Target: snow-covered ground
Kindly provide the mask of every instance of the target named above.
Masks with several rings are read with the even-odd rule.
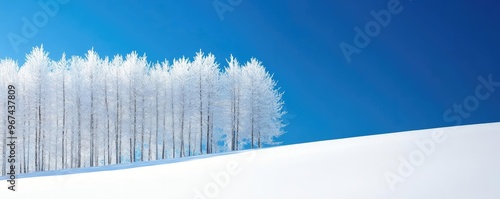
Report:
[[[174,198],[203,199],[214,198],[249,199],[334,198],[390,198],[441,199],[445,198],[462,199],[500,199],[500,123],[484,124],[414,131],[318,142],[277,147],[259,150],[250,150],[219,155],[205,156],[181,160],[172,160],[117,166],[33,174],[29,176],[19,176],[16,193],[8,190],[8,184],[4,177],[0,183],[0,198],[86,198]],[[62,173],[66,175],[53,175]]]

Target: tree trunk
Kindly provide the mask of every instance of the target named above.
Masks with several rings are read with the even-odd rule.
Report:
[[[62,128],[62,143],[61,147],[62,155],[62,169],[65,169],[66,167],[66,162],[65,155],[66,157],[65,148],[66,147],[65,145],[66,137],[65,139],[66,121],[66,102],[65,83],[65,70],[63,73],[63,89],[62,87],[63,93],[63,109]]]
[[[121,144],[120,125],[120,109],[121,111],[120,104],[120,99],[119,94],[120,90],[119,85],[118,69],[117,68],[116,77],[116,111],[115,130],[115,163],[118,164],[120,163],[121,157],[121,150],[120,146]]]

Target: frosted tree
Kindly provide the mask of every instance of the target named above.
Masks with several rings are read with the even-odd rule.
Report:
[[[194,119],[199,126],[199,128],[197,128],[199,137],[199,154],[203,154],[203,135],[204,131],[203,130],[205,125],[203,124],[204,120],[204,115],[206,115],[204,101],[206,101],[206,97],[204,87],[205,83],[204,68],[203,64],[204,58],[202,53],[198,52],[192,63],[192,71],[194,78],[193,84],[195,85],[194,92],[198,95],[195,99],[195,105],[197,110],[196,110],[195,114],[197,114]]]
[[[48,72],[47,77],[46,88],[41,89],[45,91],[46,95],[43,101],[50,103],[46,103],[46,113],[44,114],[44,118],[48,118],[46,124],[48,131],[45,143],[52,143],[47,145],[47,159],[46,163],[47,167],[46,170],[50,170],[57,169],[60,165],[59,159],[60,153],[60,147],[58,147],[61,143],[60,144],[61,130],[61,103],[62,97],[61,86],[62,76],[60,71],[58,62],[51,60],[48,65]]]
[[[77,124],[76,128],[77,134],[76,138],[77,146],[76,158],[78,167],[93,166],[94,157],[95,125],[95,101],[94,90],[93,90],[95,82],[95,64],[91,63],[92,62],[98,63],[97,55],[90,51],[87,55],[86,59],[78,57],[73,57],[72,62],[75,81],[76,103],[77,110],[76,111]]]
[[[283,126],[282,122],[280,119],[284,113],[282,110],[283,101],[281,99],[282,94],[276,88],[276,83],[262,65],[263,64],[252,57],[251,61],[246,63],[242,70],[243,94],[243,102],[245,118],[247,126],[245,132],[249,132],[250,140],[250,146],[252,149],[256,145],[261,149],[263,140],[265,144],[274,144],[271,138],[278,137],[283,133],[281,130]]]
[[[232,151],[240,149],[240,144],[244,144],[240,140],[240,135],[242,128],[243,109],[241,105],[242,97],[242,78],[241,67],[237,59],[232,56],[228,62],[228,66],[225,70],[224,82],[227,89],[227,100],[228,100],[226,112],[228,112],[230,122],[228,122],[229,128],[225,125],[228,130],[226,130],[229,134],[226,144]]]
[[[56,157],[60,156],[60,168],[65,169],[67,166],[66,158],[67,148],[66,146],[67,142],[67,112],[66,108],[67,104],[67,77],[68,63],[66,59],[66,55],[64,53],[61,59],[57,62],[53,63],[54,67],[53,74],[53,87],[55,87],[56,93],[56,101],[57,117],[58,125],[59,125],[57,133],[60,132],[60,136],[55,136],[60,138],[55,141],[58,143],[56,150]],[[55,160],[56,168],[59,160]],[[59,135],[58,133],[53,134]]]
[[[190,83],[193,76],[189,74],[190,70],[190,64],[189,59],[183,58],[178,60],[174,60],[171,71],[171,75],[173,88],[172,96],[173,94],[173,99],[174,109],[172,110],[177,119],[173,119],[173,121],[177,121],[177,125],[174,124],[173,136],[173,153],[175,158],[176,151],[175,146],[178,139],[179,151],[179,156],[184,158],[185,154],[185,144],[186,140],[185,138],[186,130],[188,123],[188,116],[190,109],[189,105],[192,103],[192,94],[191,89],[192,87]],[[176,132],[178,133],[176,136]]]
[[[205,153],[211,153],[211,147],[213,139],[213,126],[214,104],[216,98],[217,89],[216,85],[218,84],[220,73],[218,65],[215,61],[215,57],[212,53],[205,56],[200,50],[195,57],[192,63],[192,68],[193,80],[195,99],[194,98],[195,104],[192,106],[196,107],[195,116],[195,122],[198,126],[197,130],[199,137],[198,141],[199,145],[199,154],[202,154],[205,147]],[[203,139],[205,134],[205,144]]]
[[[154,119],[150,121],[155,123],[151,126],[152,130],[150,131],[154,132],[154,139],[151,133],[150,135],[149,146],[149,160],[158,160],[160,140],[159,138],[161,129],[160,120],[160,111],[163,110],[162,105],[164,105],[160,102],[163,91],[161,83],[162,79],[162,65],[156,62],[152,67],[149,73],[150,80],[150,89],[151,94],[150,99],[152,106],[150,114],[154,114]],[[154,143],[154,149],[152,148]]]
[[[157,118],[158,122],[158,129],[161,129],[161,132],[157,132],[161,135],[161,145],[158,140],[158,147],[157,154],[159,159],[161,154],[161,159],[167,158],[167,148],[169,148],[169,144],[174,142],[168,142],[170,137],[168,133],[173,134],[173,117],[169,117],[173,115],[173,87],[169,70],[170,69],[168,61],[165,60],[164,62],[155,64],[155,72],[151,74],[157,79],[155,84],[156,88],[156,95],[158,96],[156,99],[158,103],[157,113],[162,118]],[[161,147],[161,152],[159,151]]]
[[[89,111],[90,116],[88,124],[89,124],[88,136],[90,137],[88,145],[89,157],[88,156],[90,166],[95,166],[96,157],[96,142],[97,120],[96,105],[97,107],[96,101],[96,97],[100,95],[95,93],[98,91],[97,87],[97,74],[100,74],[96,70],[100,68],[100,63],[101,61],[96,52],[92,50],[87,53],[83,71],[84,71],[87,87],[85,91],[90,94],[90,98],[88,98],[89,102],[88,102],[87,106],[90,106]]]
[[[126,78],[124,79],[128,79],[128,96],[129,100],[128,101],[129,129],[131,133],[128,137],[129,139],[129,157],[130,161],[135,162],[137,158],[136,152],[140,152],[142,151],[137,151],[138,147],[138,126],[138,122],[139,116],[138,111],[140,111],[140,107],[138,107],[140,98],[140,87],[141,85],[139,81],[141,81],[140,77],[142,76],[145,64],[145,58],[139,58],[136,52],[132,52],[131,54],[127,55],[125,60],[123,63],[124,74]],[[142,69],[139,65],[143,66]]]
[[[221,86],[219,86],[220,82],[220,78],[221,74],[219,68],[219,64],[215,62],[215,57],[213,54],[209,54],[209,55],[205,57],[203,64],[204,68],[205,85],[206,103],[206,148],[207,153],[213,153],[214,145],[214,124],[215,116],[220,116],[216,102],[222,99],[220,95]]]
[[[47,80],[48,69],[48,65],[50,61],[48,57],[48,53],[44,52],[42,47],[35,47],[31,53],[27,55],[26,61],[22,68],[26,70],[26,77],[30,80],[25,82],[33,87],[30,93],[34,97],[29,97],[28,104],[33,104],[35,112],[36,116],[35,123],[36,123],[34,143],[34,161],[35,171],[43,171],[44,167],[45,153],[45,147],[47,143],[41,141],[45,141],[46,135],[45,122],[47,118],[42,117],[45,113],[46,108],[45,105],[47,103],[44,99],[50,89],[41,89],[46,88]]]
[[[34,96],[33,93],[35,84],[31,83],[32,80],[31,75],[30,68],[25,67],[21,67],[18,72],[18,82],[17,80],[18,88],[18,92],[24,94],[18,96],[18,100],[16,109],[18,109],[18,117],[20,120],[17,124],[22,124],[18,130],[23,136],[23,153],[27,160],[25,163],[25,167],[29,170],[37,170],[32,167],[37,160],[33,158],[35,151],[34,145],[35,136],[33,132],[36,132],[35,125],[36,124],[35,111],[29,111],[36,109],[35,103],[33,103]]]
[[[111,129],[111,88],[110,90],[111,84],[109,78],[110,77],[111,69],[110,63],[108,57],[106,57],[103,62],[102,65],[101,74],[102,80],[101,78],[101,83],[105,85],[103,87],[104,95],[104,106],[105,114],[104,112],[105,121],[104,134],[103,138],[105,141],[105,146],[103,154],[103,161],[104,165],[108,165],[111,164],[112,157],[111,148],[111,140],[112,136]]]
[[[123,115],[122,111],[124,106],[123,98],[124,94],[121,92],[125,89],[120,85],[122,81],[123,72],[121,68],[124,59],[120,56],[115,56],[113,60],[110,64],[110,74],[112,74],[113,86],[115,93],[110,96],[115,96],[114,103],[110,102],[114,108],[113,121],[114,119],[114,133],[115,137],[114,141],[115,157],[115,164],[118,164],[122,162],[122,154],[123,136],[123,132],[122,134],[123,128],[122,121]]]

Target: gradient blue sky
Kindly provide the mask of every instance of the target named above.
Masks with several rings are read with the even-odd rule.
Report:
[[[268,1],[260,0],[245,0],[224,15],[224,20],[220,19],[213,5],[213,0],[196,1],[192,0],[176,1],[117,1],[73,0],[59,8],[57,14],[49,19],[47,24],[39,28],[37,33],[15,51],[8,38],[9,32],[22,36],[23,16],[30,21],[44,10],[34,1],[0,1],[0,58],[11,57],[22,63],[32,47],[43,43],[51,58],[58,59],[64,51],[69,55],[84,55],[92,46],[102,56],[111,56],[136,51],[140,54],[146,53],[150,61],[178,58],[184,56],[193,57],[199,49],[215,54],[219,63],[225,64],[225,60],[231,53],[241,61],[246,61],[253,57],[259,59],[275,77],[284,92],[285,108],[289,113],[285,118],[289,125],[284,129],[288,132],[280,140],[287,144],[455,125],[455,122],[445,121],[443,114],[456,103],[461,105],[468,96],[474,96],[476,87],[481,84],[477,77],[492,75],[493,81],[500,82],[500,13],[496,1],[443,1],[401,0],[402,12],[392,16],[391,22],[358,54],[352,54],[352,62],[348,64],[339,47],[340,42],[353,43],[355,25],[364,29],[366,23],[374,20],[369,11],[387,9],[388,0],[315,1],[283,0]],[[479,107],[460,123],[469,124],[500,121],[500,86],[487,99],[479,101]]]

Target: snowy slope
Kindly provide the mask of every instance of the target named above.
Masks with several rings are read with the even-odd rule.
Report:
[[[177,198],[232,198],[236,199],[245,198],[257,199],[266,198],[276,199],[281,198],[392,198],[438,199],[449,198],[500,199],[500,123],[485,124],[425,130],[326,141],[246,151],[203,158],[195,158],[179,162],[166,164],[150,163],[156,165],[114,170],[102,167],[102,171],[73,174],[22,178],[18,180],[17,192],[8,191],[5,179],[0,184],[0,198]]]

